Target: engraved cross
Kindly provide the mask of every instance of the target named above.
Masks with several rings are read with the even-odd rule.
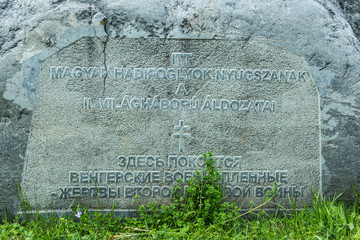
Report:
[[[179,138],[179,151],[182,152],[183,152],[184,148],[184,138],[189,138],[191,137],[191,133],[185,133],[184,130],[190,130],[190,127],[186,125],[184,125],[184,120],[179,120],[179,124],[178,126],[174,126],[174,130],[179,130],[179,132],[172,134],[172,137]]]

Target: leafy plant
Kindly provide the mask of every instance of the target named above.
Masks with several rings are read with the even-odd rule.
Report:
[[[156,201],[145,205],[139,205],[138,211],[140,221],[144,223],[144,227],[148,229],[159,228],[165,229],[168,228],[190,228],[190,225],[204,226],[215,223],[223,223],[227,220],[235,216],[240,210],[235,204],[231,204],[223,201],[225,198],[221,181],[221,175],[219,171],[215,169],[215,162],[212,153],[208,152],[207,154],[203,154],[204,166],[202,172],[196,171],[194,177],[189,181],[187,185],[180,179],[177,186],[173,187],[172,198],[172,203],[168,206],[159,206]],[[182,192],[182,188],[187,190]]]

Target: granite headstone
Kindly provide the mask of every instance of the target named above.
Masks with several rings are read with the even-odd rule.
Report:
[[[297,198],[298,207],[312,200],[311,187],[316,191],[321,188],[319,95],[311,75],[303,58],[277,47],[262,39],[253,38],[249,41],[204,39],[200,40],[178,39],[168,39],[108,38],[105,54],[103,52],[103,42],[96,38],[82,38],[43,61],[37,85],[36,98],[22,182],[22,190],[34,208],[46,211],[65,209],[74,201],[94,209],[107,208],[114,206],[117,210],[126,212],[136,208],[135,195],[144,203],[155,200],[162,204],[168,204],[171,198],[171,188],[181,178],[186,184],[194,175],[195,171],[201,170],[204,164],[202,153],[210,151],[214,154],[215,166],[221,173],[227,201],[234,201],[245,208],[250,207],[250,201],[259,204],[263,202],[267,191],[272,189],[276,180],[279,190],[276,200],[285,207],[289,207],[289,197]]]

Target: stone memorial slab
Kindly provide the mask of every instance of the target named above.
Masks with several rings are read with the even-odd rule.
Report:
[[[74,201],[94,209],[115,207],[119,211],[129,211],[136,208],[135,195],[139,196],[141,202],[156,201],[167,205],[171,200],[171,188],[180,178],[186,183],[193,177],[196,170],[201,170],[204,164],[202,153],[210,151],[214,154],[217,169],[221,172],[227,199],[249,208],[251,200],[257,205],[263,202],[267,191],[271,190],[276,180],[279,190],[276,201],[289,208],[289,197],[296,197],[299,206],[311,200],[311,189],[320,190],[320,144],[319,95],[303,58],[256,39],[245,41],[218,40],[146,39],[110,39],[105,43],[95,38],[83,38],[43,61],[37,87],[36,101],[21,188],[33,206],[47,211],[66,208]]]

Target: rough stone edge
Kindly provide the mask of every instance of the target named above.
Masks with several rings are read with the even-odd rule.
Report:
[[[40,215],[46,219],[50,219],[52,217],[59,218],[57,219],[68,217],[72,218],[73,214],[72,210],[63,210],[51,211],[44,210],[40,211],[19,211],[15,213],[21,220],[35,218]],[[121,217],[123,220],[128,217],[131,218],[136,218],[140,215],[136,209],[121,210],[115,209],[87,209],[88,212],[92,214],[92,213],[111,214],[114,218]],[[251,217],[251,212],[260,213],[258,212],[264,211],[269,215],[281,213],[279,214],[285,214],[294,210],[290,209],[283,208],[279,209],[265,208],[260,209],[256,209],[249,212],[249,209],[244,209],[240,210],[240,214],[248,213],[243,217]],[[297,208],[296,211],[304,211],[306,208]]]
[[[58,218],[59,219],[63,217],[70,217],[74,216],[72,210],[61,210],[51,211],[45,210],[37,211],[33,210],[31,211],[20,211],[16,212],[16,215],[20,217],[20,219],[22,219],[33,218],[37,216],[41,216],[45,218],[45,219],[49,219],[52,217]],[[104,214],[108,214],[112,213],[113,217],[120,217],[125,220],[125,217],[138,217],[138,213],[136,209],[123,210],[113,209],[88,209],[86,210],[90,213],[94,213],[96,212]]]

